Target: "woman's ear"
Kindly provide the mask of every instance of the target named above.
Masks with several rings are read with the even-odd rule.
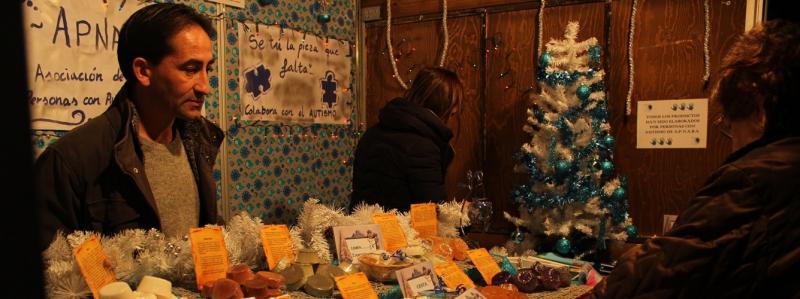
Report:
[[[139,82],[144,86],[149,86],[151,82],[152,70],[152,66],[150,66],[149,62],[143,58],[139,57],[134,59],[132,64],[133,74]]]

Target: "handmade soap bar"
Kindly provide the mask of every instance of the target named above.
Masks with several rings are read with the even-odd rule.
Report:
[[[264,271],[260,271],[256,273],[257,276],[263,279],[267,282],[267,286],[270,288],[279,288],[283,286],[286,282],[286,281],[285,277],[277,273]]]
[[[345,273],[342,269],[337,266],[336,266],[329,264],[323,264],[318,267],[316,273],[317,274],[325,276],[332,278],[343,275],[345,275]]]
[[[116,281],[118,282],[112,282],[100,288],[99,293],[100,299],[128,299],[133,298],[133,292],[128,284],[124,282]]]
[[[316,274],[309,277],[303,289],[310,295],[317,297],[327,298],[332,296],[334,285],[334,281],[332,277],[319,274]]]
[[[240,284],[244,283],[244,282],[253,278],[254,274],[251,269],[247,265],[243,264],[239,264],[232,267],[228,270],[226,274],[226,278],[233,280]]]
[[[245,296],[250,297],[262,298],[266,298],[266,292],[268,288],[267,281],[259,276],[256,276],[252,279],[247,281],[242,284],[242,288],[244,291]]]
[[[233,280],[224,278],[222,279],[218,279],[213,286],[212,299],[240,299],[244,297],[244,295],[240,287],[240,284]]]
[[[534,293],[539,286],[539,281],[536,277],[536,272],[532,269],[520,269],[517,274],[512,277],[512,283],[518,287],[519,291],[526,293]]]
[[[296,264],[293,264],[283,271],[279,273],[286,279],[286,286],[288,290],[293,291],[298,290],[305,283],[302,269]]]
[[[212,281],[208,281],[204,283],[202,288],[201,290],[201,294],[203,298],[211,298],[213,294],[213,289],[215,282],[216,284],[216,279]]]

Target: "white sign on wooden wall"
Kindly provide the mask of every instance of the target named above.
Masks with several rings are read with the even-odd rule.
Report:
[[[637,148],[658,149],[683,148],[705,148],[707,141],[708,107],[708,99],[679,99],[675,100],[637,101]]]
[[[50,0],[46,1],[30,0],[22,2],[26,43],[29,90],[26,99],[30,104],[32,125],[33,130],[69,130],[104,112],[125,80],[119,70],[116,53],[119,37],[119,32],[123,24],[131,14],[144,6],[138,1],[112,0],[107,1],[93,0]]]
[[[278,26],[249,23],[238,24],[240,61],[239,84],[242,119],[287,122],[346,124],[352,110],[351,74],[352,60],[352,43],[317,36],[289,29],[282,29]]]

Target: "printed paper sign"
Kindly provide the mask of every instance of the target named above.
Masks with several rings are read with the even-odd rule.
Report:
[[[429,237],[438,235],[438,230],[437,205],[433,203],[428,203],[424,204],[412,204],[410,209],[411,223],[413,228],[419,233],[420,237]]]
[[[366,225],[340,226],[333,227],[334,239],[338,257],[340,261],[349,261],[353,263],[358,263],[358,256],[371,252],[377,249],[383,249],[383,239],[380,227],[375,224],[370,224]]]
[[[481,274],[487,284],[491,284],[492,279],[496,273],[502,272],[501,270],[495,261],[485,248],[476,249],[467,251],[469,257],[472,262]]]
[[[225,278],[229,266],[228,255],[224,241],[221,227],[207,227],[203,228],[192,228],[190,231],[190,238],[192,249],[192,254],[196,276],[197,288],[201,289],[204,284],[209,281],[214,281],[221,278]]]
[[[112,269],[96,236],[93,235],[78,247],[74,251],[74,256],[81,272],[94,297],[99,299],[99,290],[104,286],[116,280],[114,271]]]
[[[706,148],[707,138],[708,110],[708,99],[681,99],[677,100],[637,101],[637,148],[648,149],[695,148]]]
[[[433,270],[432,264],[429,262],[426,262],[395,271],[401,291],[406,298],[413,298],[423,291],[433,290],[438,285],[438,280]]]
[[[270,270],[274,269],[278,262],[284,257],[294,260],[294,254],[292,242],[289,235],[289,231],[286,225],[280,224],[282,225],[264,225],[261,230],[260,234],[265,254],[267,258],[268,266]]]
[[[239,86],[242,119],[287,122],[346,124],[353,109],[351,79],[352,55],[353,48],[351,43],[284,28],[247,22],[238,24],[240,60]]]
[[[379,299],[375,291],[372,287],[366,276],[362,271],[354,274],[338,276],[334,278],[337,286],[341,294],[344,299]]]
[[[22,2],[27,58],[27,74],[29,89],[26,99],[30,105],[32,130],[69,130],[104,112],[125,80],[120,71],[116,54],[121,27],[131,14],[145,6],[139,1],[111,0],[107,1],[87,0],[53,1],[31,0]]]
[[[396,214],[392,213],[377,213],[372,216],[374,224],[379,225],[384,237],[385,247],[386,251],[393,252],[398,249],[406,247],[407,243],[404,233],[398,222]]]
[[[452,289],[456,289],[460,284],[468,289],[470,288],[474,288],[475,286],[471,279],[452,261],[447,261],[449,262],[442,263],[435,266],[434,267],[435,272],[441,277],[447,287]]]

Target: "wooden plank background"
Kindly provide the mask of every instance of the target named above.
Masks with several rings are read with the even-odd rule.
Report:
[[[707,149],[636,150],[636,101],[706,97],[710,94],[703,83],[703,1],[642,0],[638,1],[634,47],[635,74],[633,114],[626,117],[624,113],[628,82],[628,37],[632,0],[615,0],[610,3],[611,46],[605,47],[610,66],[606,75],[612,131],[617,140],[614,162],[618,171],[629,178],[628,199],[630,204],[629,211],[641,235],[661,234],[663,214],[679,214],[710,172],[730,153],[730,142],[710,123]],[[502,0],[448,0],[449,14],[448,23],[450,45],[446,67],[455,70],[464,78],[468,96],[462,116],[460,133],[455,142],[456,160],[448,171],[447,184],[448,194],[457,198],[466,195],[457,183],[464,181],[466,169],[483,169],[486,174],[486,190],[496,209],[491,231],[505,235],[512,226],[502,218],[502,211],[516,211],[510,197],[511,188],[525,180],[525,176],[511,171],[517,162],[512,156],[529,137],[522,129],[529,104],[525,92],[538,92],[534,76],[538,6],[538,1]],[[393,1],[393,17],[398,23],[392,26],[392,37],[395,53],[404,52],[397,64],[403,80],[411,80],[421,66],[435,64],[441,49],[441,20],[431,18],[442,12],[440,1]],[[365,38],[367,125],[375,124],[380,107],[393,97],[402,95],[402,89],[392,76],[385,40],[385,0],[364,0],[361,7],[381,6],[383,20],[368,23]],[[543,42],[563,36],[563,30],[569,21],[580,21],[579,40],[594,36],[606,46],[606,3],[597,1],[548,1],[544,16]],[[712,83],[722,57],[744,26],[745,0],[710,1],[711,28],[710,45]]]

